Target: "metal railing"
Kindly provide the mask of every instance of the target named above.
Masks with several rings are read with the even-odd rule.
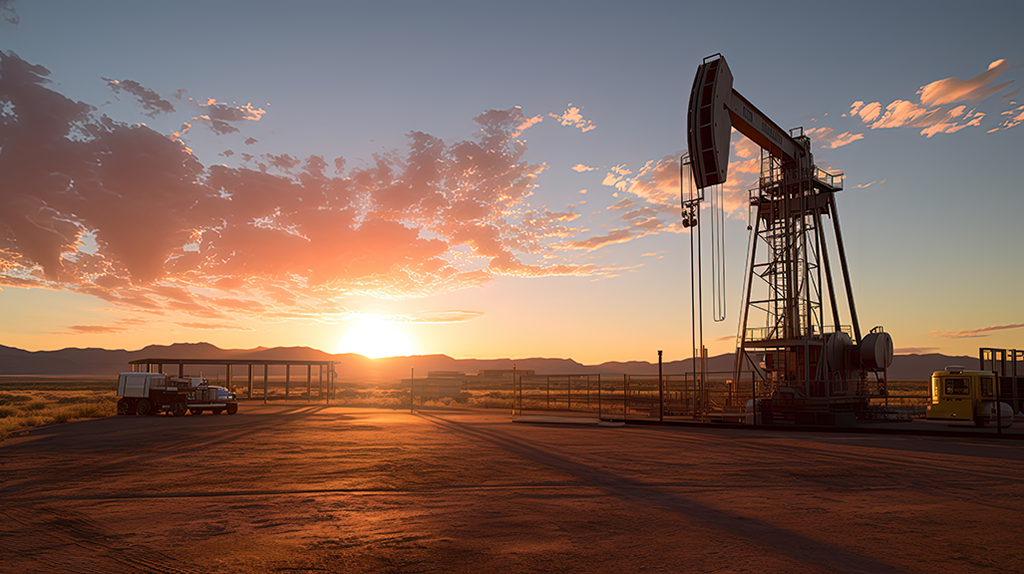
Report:
[[[513,415],[575,413],[592,414],[603,419],[661,419],[675,417],[701,417],[713,412],[742,412],[747,400],[754,397],[754,391],[763,394],[763,383],[752,383],[752,373],[744,373],[748,378],[738,384],[731,382],[732,372],[714,372],[703,380],[691,373],[679,375],[663,375],[660,389],[657,375],[573,375],[521,376],[515,381]]]

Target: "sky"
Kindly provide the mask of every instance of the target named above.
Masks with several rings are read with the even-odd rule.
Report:
[[[737,90],[783,128],[805,128],[818,166],[846,174],[837,201],[861,329],[884,326],[899,352],[977,356],[979,347],[1024,347],[1022,188],[1019,168],[1024,150],[1024,45],[1018,36],[1024,5],[1017,2],[790,2],[530,2],[450,1],[294,2],[230,1],[182,2],[0,0],[0,344],[31,350],[89,347],[136,349],[152,344],[205,341],[224,348],[298,346],[375,356],[443,353],[456,358],[562,357],[588,364],[691,356],[690,231],[680,225],[678,157],[685,152],[686,108],[695,70],[705,57],[718,53],[727,58]],[[745,269],[748,189],[756,185],[758,148],[734,132],[729,180],[724,186],[726,318],[714,323],[706,295],[704,341],[711,355],[734,351]]]

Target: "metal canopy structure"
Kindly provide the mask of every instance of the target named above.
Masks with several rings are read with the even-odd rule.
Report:
[[[305,377],[307,402],[312,400],[313,367],[317,368],[318,402],[322,396],[329,403],[335,380],[334,361],[262,359],[258,360],[236,359],[153,358],[135,359],[129,363],[133,372],[155,372],[164,373],[165,366],[177,365],[177,376],[181,377],[185,376],[185,366],[215,365],[225,367],[227,385],[231,387],[233,383],[233,368],[241,366],[246,369],[247,397],[252,400],[253,396],[255,367],[262,366],[263,391],[262,397],[266,405],[268,395],[269,367],[274,366],[285,366],[285,398],[289,397],[293,367],[305,367]],[[325,382],[328,390],[325,396],[323,391]]]

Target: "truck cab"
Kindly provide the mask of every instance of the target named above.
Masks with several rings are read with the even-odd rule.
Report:
[[[1009,427],[1013,420],[1013,411],[1010,405],[996,401],[996,374],[989,371],[971,371],[959,366],[948,366],[945,370],[934,372],[931,377],[930,392],[930,402],[927,407],[925,418],[939,420],[962,420],[973,421],[977,426],[982,427],[999,420],[1003,427]],[[997,404],[1000,410],[996,412]]]

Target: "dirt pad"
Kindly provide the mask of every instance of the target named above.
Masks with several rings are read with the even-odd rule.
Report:
[[[1013,441],[643,427],[511,424],[506,411],[434,410],[415,415],[400,411],[307,406],[243,406],[235,416],[118,417],[53,426],[0,444],[0,571],[9,572],[763,572],[810,573],[857,572],[1024,572],[1024,447]]]

